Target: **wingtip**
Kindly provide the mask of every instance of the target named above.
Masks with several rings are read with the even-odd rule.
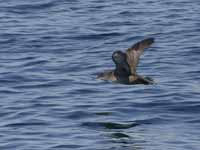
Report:
[[[143,40],[138,42],[131,47],[131,49],[137,50],[140,49],[148,48],[149,47],[155,42],[155,38],[151,37],[149,38],[147,38]]]

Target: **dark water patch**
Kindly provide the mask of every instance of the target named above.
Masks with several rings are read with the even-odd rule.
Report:
[[[43,103],[41,102],[37,102],[33,101],[32,104],[33,105],[30,107],[34,108],[39,109],[46,108],[57,107],[60,105],[53,103],[47,103],[43,102]]]
[[[87,109],[92,108],[96,106],[96,104],[92,104],[86,103],[88,104],[81,104],[83,105],[76,104],[75,107],[77,109]]]
[[[112,112],[97,112],[94,114],[101,116],[108,116],[112,115]]]
[[[28,135],[33,136],[43,136],[45,133],[42,131],[24,131],[24,135],[26,136],[30,136]]]
[[[74,89],[76,90],[71,90],[73,91],[69,92],[69,94],[75,95],[81,92],[83,96],[84,95],[87,95],[88,94],[101,92],[102,91],[97,91],[97,89]]]
[[[50,95],[48,96],[40,96],[34,99],[38,101],[43,100],[41,101],[46,100],[55,100],[61,98],[58,96],[53,96],[55,95],[51,96]]]
[[[29,126],[31,127],[32,126],[45,126],[49,125],[49,123],[41,122],[25,122],[27,123],[23,122],[25,123],[13,123],[5,125],[4,126],[4,127],[8,127],[21,128]]]
[[[124,16],[129,15],[133,14],[133,12],[127,11],[123,11],[118,14],[126,15]]]
[[[75,145],[70,144],[65,144],[67,145],[60,145],[54,146],[51,148],[56,149],[60,149],[73,148],[80,148],[84,146],[80,145],[77,144]]]
[[[124,25],[123,23],[125,22],[121,22],[110,20],[108,21],[104,22],[106,21],[98,23],[94,23],[95,26],[102,26],[105,27],[103,26],[108,27],[118,27]],[[130,21],[126,21],[125,23],[130,25],[134,25],[134,23]]]
[[[8,58],[4,58],[3,60],[3,58],[0,60],[11,61],[24,61],[29,60],[33,60],[37,57],[31,56],[27,56],[23,57],[19,56],[18,57]]]
[[[81,40],[96,40],[105,39],[117,36],[121,36],[122,34],[123,33],[114,32],[112,33],[108,33],[94,34],[88,34],[80,36],[76,36],[76,37],[70,39]]]
[[[81,125],[86,126],[91,128],[95,128],[102,127],[106,129],[127,129],[138,126],[140,124],[134,123],[125,123],[127,124],[121,123],[106,122],[86,122]]]
[[[120,139],[121,138],[130,138],[130,136],[124,133],[116,132],[117,133],[113,133],[110,135],[114,138]]]

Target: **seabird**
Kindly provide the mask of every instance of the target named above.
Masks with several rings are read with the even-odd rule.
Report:
[[[110,70],[99,74],[97,78],[99,79],[111,81],[116,81],[123,84],[152,84],[153,82],[153,80],[148,77],[143,77],[138,75],[136,71],[140,56],[143,54],[144,49],[150,47],[154,41],[154,38],[148,38],[138,42],[126,50],[125,53],[121,51],[117,51],[113,52],[112,57],[112,59],[116,66],[115,70]]]

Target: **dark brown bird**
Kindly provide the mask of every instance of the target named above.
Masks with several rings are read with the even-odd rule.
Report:
[[[148,38],[138,42],[126,50],[125,53],[120,51],[115,51],[112,55],[112,59],[116,66],[115,70],[112,70],[106,71],[103,73],[99,74],[97,78],[99,79],[112,81],[116,81],[120,83],[127,84],[152,84],[153,82],[153,80],[147,77],[138,76],[136,71],[140,56],[143,54],[144,49],[150,47],[153,42],[154,42],[154,38]]]

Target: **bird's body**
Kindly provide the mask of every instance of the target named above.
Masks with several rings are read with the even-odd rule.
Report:
[[[144,49],[150,47],[150,46],[154,41],[154,39],[153,38],[149,38],[138,42],[131,47],[127,49],[125,53],[120,51],[115,51],[112,56],[113,62],[114,62],[116,66],[115,70],[106,71],[106,72],[99,74],[97,78],[99,79],[112,81],[116,81],[123,84],[152,84],[153,82],[153,80],[147,77],[143,77],[138,75],[136,71],[140,56],[143,54]]]
[[[113,70],[108,70],[110,71],[105,71],[104,73],[100,73],[97,78],[101,80],[116,82],[124,84],[152,84],[154,83],[153,79],[152,79],[148,77],[144,77],[137,75],[130,75],[126,77],[120,79],[115,75]]]

